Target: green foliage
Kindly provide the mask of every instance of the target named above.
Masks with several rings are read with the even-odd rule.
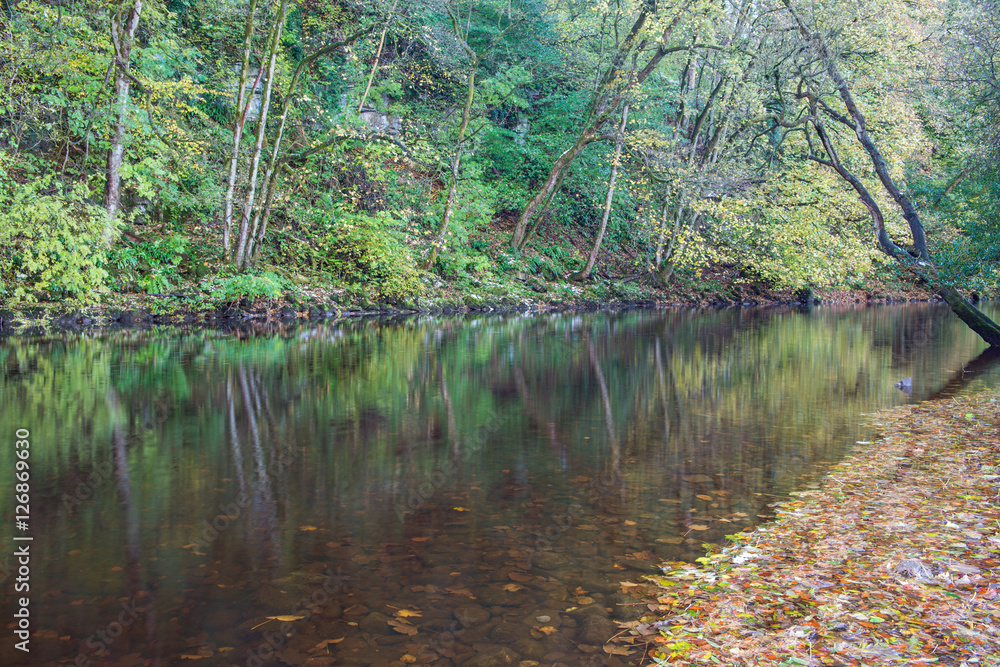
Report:
[[[392,301],[409,298],[419,293],[423,289],[414,260],[405,244],[398,239],[395,221],[390,214],[383,212],[372,214],[361,212],[350,212],[338,209],[328,223],[329,230],[317,240],[318,250],[324,253],[334,274],[348,282],[374,287],[377,298]]]
[[[459,181],[447,240],[439,255],[438,266],[441,275],[453,278],[468,273],[480,273],[492,270],[493,260],[485,251],[485,244],[472,244],[471,239],[486,229],[494,214],[493,201],[495,196],[492,188],[474,180]],[[444,206],[435,207],[435,215],[440,219],[440,211]]]
[[[110,251],[107,263],[117,284],[116,288],[123,291],[137,290],[149,293],[160,293],[170,291],[181,281],[179,267],[186,255],[188,240],[178,234],[149,242],[123,244]]]
[[[52,185],[53,178],[46,176],[29,185],[17,188],[12,195],[8,191],[0,196],[0,283],[13,304],[27,304],[50,298],[66,299],[82,304],[96,303],[107,288],[108,275],[104,268],[103,246],[116,234],[115,225],[110,221],[104,209],[88,202],[86,190],[80,185],[64,192]]]
[[[213,301],[227,303],[246,298],[252,301],[261,298],[274,300],[281,298],[286,291],[292,289],[292,283],[287,279],[271,271],[255,272],[254,271],[227,276],[218,276],[204,280],[201,284],[202,290],[209,294]]]
[[[964,181],[946,198],[941,199],[931,218],[932,228],[930,237],[938,264],[950,279],[967,288],[985,294],[994,294],[1000,291],[1000,195],[1000,176],[996,169],[982,169]]]

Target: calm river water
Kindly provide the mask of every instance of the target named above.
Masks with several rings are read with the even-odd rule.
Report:
[[[861,416],[878,408],[975,388],[1000,379],[998,372],[962,373],[985,347],[942,306],[917,305],[866,309],[673,311],[341,321],[252,332],[156,328],[0,341],[0,520],[5,636],[0,646],[0,664],[153,665],[500,665],[627,665],[600,650],[620,620],[640,613],[618,583],[653,572],[662,560],[691,560],[703,554],[703,545],[766,519],[776,498],[814,483],[857,442],[871,439]],[[30,512],[27,531],[15,526],[15,431],[30,430]],[[14,649],[17,600],[30,595],[30,654]],[[30,545],[29,592],[15,592],[19,571],[13,549]],[[893,386],[911,377],[912,394]]]

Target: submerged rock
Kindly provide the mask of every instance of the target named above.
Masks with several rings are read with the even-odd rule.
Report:
[[[581,620],[580,626],[577,636],[577,641],[586,644],[592,644],[600,646],[606,643],[617,631],[617,624],[609,619],[594,615],[588,615]]]
[[[454,611],[454,617],[466,628],[486,622],[491,616],[490,612],[482,606],[474,604],[468,604],[457,607]]]
[[[363,631],[372,634],[388,634],[391,630],[389,623],[389,617],[378,612],[370,612],[359,624],[359,628]]]
[[[478,654],[464,663],[464,667],[501,667],[509,665],[516,665],[521,661],[521,656],[511,649],[503,646],[491,646],[485,648]]]

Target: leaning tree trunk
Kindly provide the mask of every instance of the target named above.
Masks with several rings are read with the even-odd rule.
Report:
[[[686,0],[675,16],[664,28],[651,55],[641,70],[636,70],[639,51],[649,45],[646,40],[640,40],[639,36],[649,17],[655,15],[657,7],[653,0],[647,0],[628,34],[622,43],[604,74],[592,101],[589,121],[573,145],[557,159],[548,176],[534,196],[524,208],[516,224],[510,245],[518,251],[524,246],[559,187],[573,161],[594,141],[610,138],[599,134],[615,110],[629,98],[634,90],[642,85],[666,55],[689,48],[666,46],[692,0]],[[632,71],[623,71],[631,54]]]
[[[615,189],[617,175],[629,109],[629,104],[626,102],[623,108],[621,122],[616,140],[608,187],[600,226],[594,243],[584,269],[570,275],[570,279],[577,281],[589,278],[597,258],[609,220]]]
[[[135,0],[124,23],[121,22],[121,12],[112,20],[110,29],[114,52],[114,58],[116,105],[116,116],[114,130],[108,154],[106,168],[105,208],[113,221],[120,209],[121,187],[121,170],[123,159],[128,116],[128,100],[130,85],[130,58],[136,31],[142,8],[142,0]],[[110,228],[105,234],[105,242],[111,242]]]
[[[957,316],[987,343],[992,346],[1000,346],[1000,326],[962,296],[954,286],[949,284],[937,285],[937,293],[942,297]]]

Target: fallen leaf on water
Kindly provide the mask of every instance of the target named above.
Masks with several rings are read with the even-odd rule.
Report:
[[[406,609],[401,609],[397,611],[396,610],[395,615],[401,617],[421,617],[423,613]]]
[[[321,641],[317,644],[311,649],[310,648],[310,653],[321,651],[331,644],[336,644],[341,642],[345,639],[343,637],[333,639],[329,639]]]
[[[317,530],[317,526],[308,525],[304,525],[299,527],[300,532],[301,531],[313,531]]]
[[[418,634],[418,629],[414,626],[408,623],[394,619],[390,619],[387,624],[400,633],[410,636]]]
[[[693,524],[689,526],[690,530],[699,531],[703,531],[708,530],[708,526],[704,524]]]
[[[502,589],[511,592],[517,592],[525,589],[526,588],[517,584],[511,583],[503,586]]]

